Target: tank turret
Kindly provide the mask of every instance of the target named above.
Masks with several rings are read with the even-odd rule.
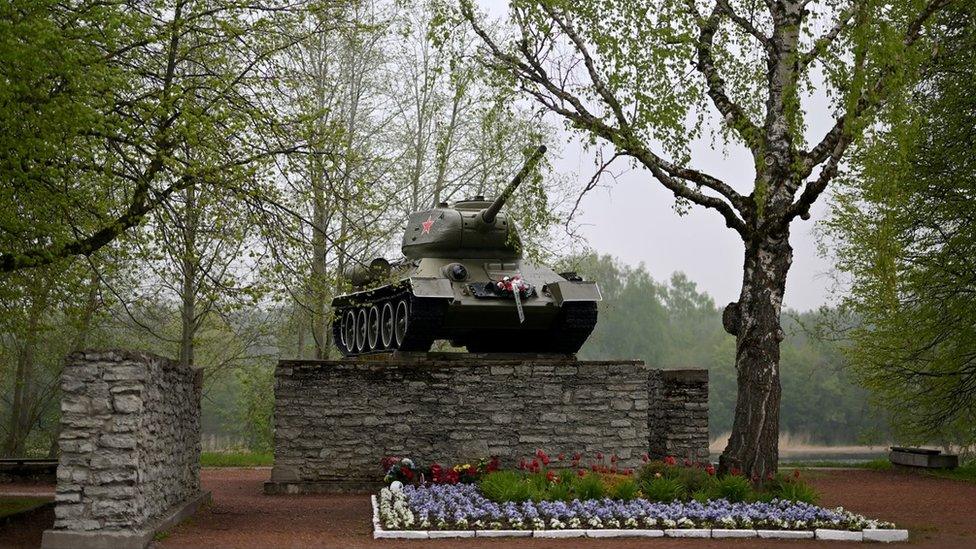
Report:
[[[380,258],[347,270],[347,279],[357,291],[335,297],[332,304],[335,315],[333,326],[334,341],[344,355],[404,351],[428,351],[435,340],[443,339],[474,352],[576,353],[596,325],[597,312],[596,303],[602,299],[598,286],[573,274],[559,275],[551,269],[522,260],[521,245],[515,227],[502,209],[539,162],[547,147],[539,146],[494,201],[479,195],[450,205],[442,203],[428,210],[410,213],[401,246],[405,260],[391,264]]]

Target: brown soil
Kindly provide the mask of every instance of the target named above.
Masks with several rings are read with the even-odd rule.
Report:
[[[205,488],[213,492],[214,504],[178,527],[156,545],[163,549],[186,548],[227,548],[383,547],[515,547],[521,549],[548,547],[563,549],[573,547],[666,548],[673,547],[729,548],[750,547],[835,548],[853,545],[840,542],[750,540],[685,540],[636,538],[612,540],[473,539],[401,541],[372,539],[369,498],[363,495],[268,496],[262,495],[262,483],[269,477],[270,469],[205,469],[202,474]],[[911,540],[895,547],[976,548],[976,484],[941,479],[905,472],[882,472],[862,470],[810,471],[807,478],[822,494],[822,505],[841,506],[870,517],[891,521],[910,530]],[[36,519],[32,523],[0,527],[0,546],[33,546],[25,541],[39,542],[41,530],[51,524],[38,524]]]

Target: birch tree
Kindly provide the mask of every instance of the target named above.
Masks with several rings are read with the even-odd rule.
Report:
[[[491,32],[470,1],[461,0],[459,14],[479,35],[485,64],[588,140],[606,143],[615,155],[645,169],[650,177],[672,193],[680,210],[695,205],[717,213],[743,243],[743,278],[739,300],[726,306],[722,323],[736,339],[737,398],[731,436],[719,462],[721,470],[740,469],[759,482],[777,471],[780,389],[781,303],[793,254],[789,234],[796,219],[809,219],[811,207],[838,173],[848,148],[893,92],[906,84],[935,49],[928,33],[932,16],[951,0],[600,0],[580,3],[561,0],[511,0],[506,32]],[[688,144],[710,126],[717,126],[717,137],[731,146],[744,147],[753,158],[754,174],[711,174],[695,167]],[[833,112],[828,131],[807,142],[809,115],[803,104],[815,88],[827,92]]]

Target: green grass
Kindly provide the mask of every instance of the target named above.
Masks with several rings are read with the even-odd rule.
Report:
[[[934,470],[926,471],[927,474],[937,477],[974,483],[976,483],[976,460],[965,463],[956,469],[948,470]]]
[[[37,507],[51,501],[50,498],[28,497],[23,497],[14,496],[10,497],[0,497],[0,518],[6,517],[18,513]]]
[[[842,462],[832,461],[798,462],[793,463],[787,462],[780,463],[779,468],[784,471],[791,468],[803,469],[808,468],[849,468],[866,469],[878,471],[890,471],[895,467],[886,459],[882,458],[865,462]],[[976,483],[976,460],[963,464],[960,468],[948,470],[913,468],[904,468],[901,470],[921,473],[926,475],[953,480]]]
[[[201,455],[201,466],[206,467],[242,467],[269,466],[273,465],[273,456],[271,453],[261,452],[231,451],[229,452],[203,452]]]
[[[781,462],[779,465],[780,470],[815,468],[850,468],[880,470],[891,470],[892,464],[885,458],[880,458],[871,461],[855,462],[833,461],[826,460],[822,461],[798,462]]]

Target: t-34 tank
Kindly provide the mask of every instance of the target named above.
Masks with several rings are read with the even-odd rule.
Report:
[[[427,352],[435,340],[450,340],[454,346],[464,346],[471,352],[575,353],[579,350],[597,323],[597,302],[602,299],[597,283],[584,281],[574,273],[561,273],[523,260],[516,228],[501,209],[546,150],[540,146],[498,198],[492,201],[480,196],[410,214],[402,242],[403,260],[392,264],[381,257],[346,270],[344,275],[357,291],[335,297],[332,304],[335,315],[333,326],[334,341],[344,355],[406,351]]]

